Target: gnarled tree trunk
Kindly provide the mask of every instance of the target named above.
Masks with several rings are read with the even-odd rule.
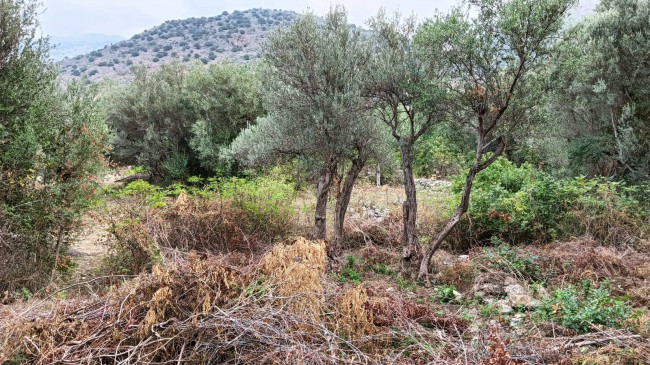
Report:
[[[336,157],[332,156],[326,160],[324,165],[320,172],[317,183],[315,216],[315,221],[312,236],[313,240],[322,240],[326,239],[326,220],[328,196],[331,185],[337,168],[338,160]]]
[[[480,135],[476,156],[472,166],[468,172],[462,194],[460,203],[443,229],[431,243],[425,253],[420,265],[418,279],[425,282],[429,271],[430,261],[435,252],[460,220],[463,214],[467,212],[469,206],[471,190],[476,174],[489,166],[502,154],[505,149],[505,143],[502,139],[498,139],[499,144],[496,151],[487,159],[483,162],[481,162],[486,153],[485,135]]]
[[[418,239],[416,229],[417,207],[416,190],[412,167],[412,140],[403,137],[400,141],[400,149],[402,165],[402,170],[404,177],[404,185],[406,198],[403,204],[403,222],[404,230],[402,238],[403,247],[401,261],[401,270],[400,275],[408,277],[414,274],[421,255],[421,246]]]
[[[346,174],[337,199],[335,208],[334,225],[334,239],[329,248],[328,249],[328,254],[332,259],[340,256],[342,248],[343,232],[345,217],[350,200],[354,185],[360,173],[364,166],[366,161],[362,158],[358,158],[353,160],[350,168]]]

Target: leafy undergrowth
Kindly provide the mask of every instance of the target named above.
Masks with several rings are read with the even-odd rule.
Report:
[[[134,278],[114,280],[91,296],[65,299],[65,294],[52,301],[33,298],[16,311],[0,311],[0,362],[11,364],[87,363],[134,363],[353,364],[642,364],[650,362],[650,314],[647,309],[650,290],[650,256],[647,251],[603,246],[589,237],[543,246],[512,246],[495,239],[490,247],[474,248],[466,256],[440,251],[433,257],[436,274],[428,284],[399,277],[400,245],[394,238],[400,217],[391,212],[382,219],[359,217],[348,238],[347,249],[334,271],[327,272],[325,243],[292,236],[291,213],[277,217],[276,207],[289,199],[280,185],[276,194],[260,197],[234,180],[227,190],[203,193],[181,191],[159,195],[144,184],[134,185],[119,198],[129,203],[113,223],[111,253],[102,274],[131,274]],[[275,219],[266,227],[267,213]]]

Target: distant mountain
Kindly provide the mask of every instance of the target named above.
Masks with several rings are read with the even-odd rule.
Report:
[[[51,42],[55,47],[51,52],[51,56],[55,61],[59,61],[67,57],[73,57],[80,54],[84,54],[103,47],[112,43],[116,43],[124,40],[124,38],[120,36],[107,35],[101,34],[84,34],[82,35],[66,36],[52,37]]]
[[[167,21],[161,25],[135,35],[130,39],[103,46],[84,54],[63,59],[60,64],[60,78],[64,83],[75,78],[86,77],[92,81],[108,78],[124,81],[130,80],[133,76],[130,70],[132,65],[140,65],[154,69],[162,63],[175,59],[184,62],[199,60],[206,64],[222,60],[229,60],[237,62],[249,62],[259,57],[261,46],[270,30],[278,26],[291,24],[299,17],[295,12],[289,11],[262,9],[253,9],[244,11],[224,12],[219,16]]]
[[[54,58],[63,58],[60,64],[60,79],[65,83],[76,78],[85,77],[92,81],[108,78],[123,82],[132,79],[131,65],[141,65],[151,69],[157,69],[161,64],[175,59],[184,62],[194,62],[199,60],[206,64],[223,60],[238,62],[248,62],[259,58],[262,45],[270,31],[276,27],[293,23],[300,16],[292,11],[261,9],[253,9],[244,11],[224,12],[217,16],[168,21],[158,26],[135,35],[130,40],[122,40],[118,36],[87,35],[65,39],[53,39],[54,43],[58,42],[62,44],[52,53]],[[571,21],[577,21],[593,10],[597,0],[581,0],[579,6],[574,9]]]

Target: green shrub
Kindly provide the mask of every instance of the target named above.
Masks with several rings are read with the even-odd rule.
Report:
[[[212,179],[206,187],[206,191],[215,191],[220,198],[230,201],[233,207],[242,209],[250,220],[248,230],[252,232],[258,227],[264,227],[265,231],[273,235],[287,234],[292,224],[291,220],[295,213],[295,209],[291,203],[295,196],[295,191],[291,184],[263,177],[255,178],[249,180],[235,177],[227,179]]]
[[[445,303],[451,302],[455,300],[456,298],[455,291],[455,287],[452,285],[442,285],[437,288],[437,293],[435,299],[440,302]]]
[[[357,271],[357,264],[358,258],[352,255],[346,257],[346,262],[340,274],[334,274],[334,278],[337,282],[342,283],[351,282],[349,283],[360,284],[363,278],[361,273]]]
[[[368,264],[367,267],[370,270],[378,274],[385,275],[392,275],[393,271],[389,268],[383,263],[379,263],[375,264]]]
[[[466,159],[462,148],[464,140],[460,142],[458,133],[453,134],[441,127],[433,129],[426,133],[416,146],[413,161],[413,171],[416,176],[433,176],[448,177],[458,173],[462,170]]]
[[[189,171],[188,165],[189,161],[188,155],[184,153],[175,151],[167,158],[163,164],[164,171],[168,179],[172,181],[181,181],[188,177]]]
[[[644,186],[627,186],[621,182],[615,182],[603,179],[589,179],[582,177],[567,179],[556,178],[548,173],[525,162],[519,168],[502,156],[489,167],[477,175],[474,182],[468,214],[472,222],[472,240],[487,241],[494,237],[505,242],[516,243],[522,241],[533,241],[544,242],[573,235],[589,234],[606,243],[617,243],[623,234],[626,242],[646,236],[647,213],[650,206],[643,198],[650,190]],[[459,196],[464,184],[464,174],[455,176],[452,182],[452,191]],[[619,236],[612,236],[611,232],[618,232]],[[464,227],[468,227],[467,216]]]
[[[123,198],[129,196],[134,197],[139,200],[140,204],[144,206],[157,207],[162,207],[166,205],[165,202],[166,192],[160,188],[145,181],[141,180],[136,180],[127,185],[117,193],[117,197]]]
[[[555,318],[565,327],[580,333],[590,332],[592,325],[603,325],[616,328],[621,326],[631,313],[631,308],[624,298],[611,298],[608,288],[609,282],[603,282],[599,288],[593,288],[589,282],[584,282],[581,289],[570,286],[555,291],[552,298],[547,301],[538,311],[542,318]]]
[[[416,285],[405,279],[401,277],[397,277],[395,278],[397,285],[398,283],[398,289],[401,291],[407,291],[405,290],[415,291],[416,289]]]

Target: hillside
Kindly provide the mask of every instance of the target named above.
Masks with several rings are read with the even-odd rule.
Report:
[[[83,54],[88,53],[94,50],[102,48],[107,45],[125,40],[123,37],[115,35],[95,34],[80,34],[82,35],[62,36],[55,36],[51,38],[51,43],[55,46],[51,51],[50,55],[54,61],[60,61],[67,57],[71,58]]]
[[[121,81],[129,80],[132,76],[130,69],[132,65],[142,65],[148,68],[156,68],[160,64],[175,59],[184,62],[199,60],[206,64],[222,60],[230,60],[238,62],[246,62],[258,58],[262,44],[268,32],[278,26],[292,23],[298,16],[295,12],[265,9],[253,9],[244,11],[225,12],[217,16],[168,21],[151,29],[135,35],[131,39],[112,44],[86,54],[64,59],[60,65],[60,78],[64,83],[75,78],[86,77],[93,82],[107,77]]]

